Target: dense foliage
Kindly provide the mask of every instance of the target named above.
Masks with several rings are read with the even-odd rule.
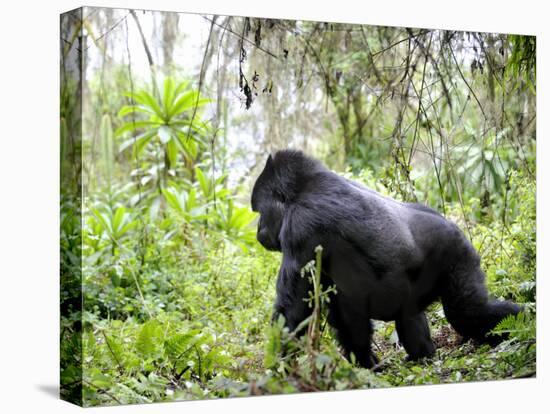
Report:
[[[132,74],[130,47],[119,41],[115,46],[128,51],[128,63],[105,58],[86,83],[81,142],[75,139],[74,100],[78,86],[66,80],[62,97],[62,189],[62,321],[61,344],[63,393],[89,406],[187,399],[530,377],[535,375],[536,176],[534,122],[535,73],[534,44],[528,37],[434,31],[423,34],[403,29],[229,18],[222,23],[209,17],[204,23],[210,30],[206,51],[215,44],[226,52],[226,60],[238,55],[239,90],[246,105],[233,107],[222,88],[208,94],[200,89],[207,81],[224,85],[235,67],[205,69],[207,52],[197,79],[188,75],[190,68],[172,68],[163,76],[153,69],[149,81]],[[446,322],[440,304],[434,304],[427,312],[438,349],[434,359],[407,363],[392,323],[375,322],[374,350],[381,362],[376,370],[361,369],[341,355],[322,308],[331,287],[316,284],[310,300],[315,311],[306,336],[298,340],[278,322],[269,325],[280,255],[265,251],[255,240],[255,214],[249,210],[250,185],[269,149],[301,143],[290,138],[281,143],[281,132],[292,119],[297,126],[316,112],[316,136],[306,148],[340,172],[396,199],[427,203],[460,225],[479,252],[491,294],[524,304],[526,312],[501,322],[495,330],[509,337],[495,348],[462,341]],[[266,125],[264,140],[239,145],[230,144],[230,128],[257,128],[263,121]],[[283,42],[288,66],[268,68],[269,51],[276,42]],[[107,21],[119,21],[111,10],[90,17],[87,34]],[[309,100],[315,108],[293,118],[283,106],[298,108]],[[247,64],[255,75],[265,67],[270,77],[262,93],[258,78],[247,73]],[[99,56],[109,53],[108,37],[95,42]],[[127,37],[130,15],[139,26],[137,14],[127,13],[121,30]],[[315,282],[318,271],[314,262],[303,273]],[[83,169],[74,171],[75,154],[82,151]],[[224,27],[239,28],[240,36],[224,37]],[[267,116],[252,120],[254,106],[261,106]],[[475,48],[467,68],[465,49]],[[231,164],[246,172],[232,177]],[[271,95],[271,87],[286,93]],[[206,112],[215,106],[214,118]],[[318,114],[330,103],[326,115]]]

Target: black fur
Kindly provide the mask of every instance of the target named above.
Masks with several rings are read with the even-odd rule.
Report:
[[[282,313],[290,330],[294,330],[311,312],[304,300],[309,289],[307,278],[300,277],[300,269],[314,257],[314,247],[323,245],[323,279],[325,284],[335,284],[338,292],[329,305],[329,323],[336,329],[339,340],[347,355],[353,352],[358,362],[365,367],[372,367],[376,360],[370,350],[371,332],[370,319],[394,321],[401,342],[412,359],[432,356],[435,352],[424,311],[434,300],[441,299],[447,320],[463,337],[489,342],[497,340],[487,334],[501,319],[510,314],[517,314],[521,309],[517,304],[489,300],[478,254],[457,226],[428,207],[396,201],[329,171],[322,164],[298,151],[284,150],[269,157],[263,171],[256,181],[252,194],[252,209],[260,213],[257,238],[269,250],[282,251],[283,257],[276,288],[275,315]]]

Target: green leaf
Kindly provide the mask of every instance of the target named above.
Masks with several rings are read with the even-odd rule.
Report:
[[[176,99],[183,93],[190,83],[190,81],[183,81],[182,83],[181,81],[175,89],[174,94],[174,98]]]
[[[245,207],[235,207],[229,223],[230,228],[237,229],[242,229],[249,225],[255,218],[256,215]]]
[[[201,98],[197,99],[199,96],[199,92],[196,90],[191,90],[182,95],[176,100],[168,114],[169,118],[179,115],[184,112],[195,108],[195,104],[198,109],[199,108],[212,101],[211,99]]]
[[[196,190],[195,188],[191,188],[188,193],[188,195],[186,205],[186,210],[189,211],[198,205],[197,204]]]
[[[142,139],[137,140],[135,145],[134,148],[134,157],[139,157],[143,151],[143,150],[151,140],[154,136],[156,136],[158,131],[157,130],[153,130],[150,134],[147,135]]]
[[[208,124],[200,120],[199,117],[195,117],[192,124],[190,120],[175,120],[170,123],[174,127],[178,127],[178,129],[185,139],[187,139],[187,131],[191,130],[189,137],[198,142],[202,142],[201,137],[207,133],[208,129]]]
[[[135,101],[141,104],[146,107],[150,108],[160,119],[165,119],[165,114],[162,110],[155,98],[146,91],[142,89],[141,91],[135,92],[133,96],[131,96]]]
[[[115,269],[111,269],[111,270],[109,273],[110,278],[113,285],[113,286],[117,287],[120,286],[120,282],[121,280],[120,276],[116,270]],[[108,340],[107,342],[109,342]]]
[[[125,234],[130,230],[134,228],[137,224],[137,222],[135,221],[127,221],[122,227],[118,229],[116,236],[119,238],[123,236]]]
[[[172,168],[176,165],[178,149],[176,143],[174,139],[170,139],[166,145],[166,149],[168,157],[170,167]]]
[[[123,151],[127,148],[135,144],[135,154],[140,154],[143,149],[154,136],[157,135],[157,129],[154,129],[141,134],[136,137],[132,137],[127,139],[121,144],[119,148],[119,152]]]
[[[174,189],[168,188],[161,190],[169,206],[177,211],[182,214],[186,213],[185,212],[185,209],[183,205],[178,198],[174,191]]]
[[[172,78],[169,77],[165,79],[164,84],[163,104],[165,113],[169,113],[169,111],[172,105],[174,98],[175,87],[174,82]]]
[[[112,228],[110,224],[110,221],[106,215],[102,213],[97,209],[95,208],[91,208],[91,210],[105,232],[106,231],[110,236],[112,233]]]
[[[169,112],[168,111],[169,118],[179,114],[189,108],[191,103],[196,99],[198,92],[191,90],[178,97],[178,98],[174,103]]]
[[[207,178],[203,172],[199,167],[195,167],[195,175],[199,183],[199,185],[204,196],[208,198],[210,196],[211,188],[209,180]]]
[[[200,339],[200,330],[192,330],[188,332],[183,334],[176,334],[170,337],[165,343],[165,348],[167,352],[169,358],[174,362],[185,356],[186,353],[192,350],[193,345]]]
[[[124,124],[115,131],[115,136],[118,137],[122,135],[127,132],[135,130],[141,128],[149,128],[153,127],[155,128],[159,126],[159,122],[155,121],[136,121],[134,122],[132,121]]]
[[[125,105],[120,109],[118,113],[118,117],[123,117],[130,114],[137,112],[139,112],[151,115],[152,114],[156,114],[151,109],[142,105]]]
[[[110,387],[112,383],[110,377],[100,372],[94,372],[90,377],[91,383],[95,386],[101,389]]]
[[[126,211],[125,208],[121,206],[122,207],[117,208],[113,217],[113,221],[112,226],[114,232],[116,233],[120,226],[124,217]]]
[[[162,343],[162,327],[158,321],[154,320],[150,320],[143,325],[139,333],[135,344],[137,352],[144,358],[151,358],[155,356],[158,352]]]

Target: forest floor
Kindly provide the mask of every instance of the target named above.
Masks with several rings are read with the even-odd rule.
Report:
[[[534,333],[534,317],[513,323],[521,323],[521,332],[493,348],[462,340],[445,320],[441,305],[437,303],[428,308],[428,316],[437,353],[433,358],[412,362],[406,361],[406,353],[398,341],[393,323],[374,322],[373,349],[380,362],[375,370],[364,369],[344,359],[330,328],[323,322],[319,349],[312,349],[306,336],[301,341],[290,340],[288,332],[277,325],[270,326],[275,279],[279,262],[278,255],[254,248],[248,251],[220,242],[221,253],[216,250],[171,268],[142,269],[150,274],[141,278],[143,300],[124,296],[132,283],[123,279],[116,290],[121,296],[109,298],[99,293],[95,296],[114,306],[110,313],[100,316],[107,311],[98,304],[85,314],[84,361],[84,395],[87,405],[130,403],[252,395],[466,382],[530,377],[535,376],[536,360]],[[291,351],[284,358],[281,353],[281,342]],[[88,289],[102,289],[90,281]]]

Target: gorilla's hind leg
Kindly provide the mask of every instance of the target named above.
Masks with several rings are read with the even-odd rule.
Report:
[[[395,320],[396,330],[398,334],[399,340],[407,352],[410,360],[415,360],[433,356],[435,352],[435,347],[431,339],[429,327],[424,311],[418,314],[410,316],[403,316]]]
[[[442,292],[442,301],[445,314],[447,319],[456,331],[465,338],[487,343],[494,345],[501,340],[498,336],[488,334],[505,316],[518,314],[522,309],[519,305],[508,301],[489,300],[487,289],[485,285],[485,275],[477,265],[474,269],[463,267],[457,267],[449,279]]]
[[[367,314],[354,308],[351,303],[340,297],[335,297],[331,299],[328,317],[328,321],[332,327],[336,330],[337,337],[344,351],[346,358],[350,358],[351,353],[353,353],[357,362],[363,367],[367,368],[371,368],[376,365],[378,361],[371,351],[371,343],[372,329],[371,322]]]

